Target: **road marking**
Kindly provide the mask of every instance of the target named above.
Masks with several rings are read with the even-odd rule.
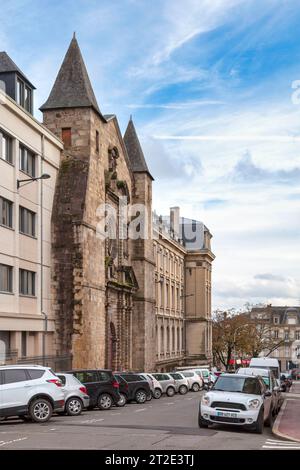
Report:
[[[27,440],[29,438],[27,437],[22,437],[24,438],[20,438],[9,441],[0,441],[0,446],[2,446],[12,444],[16,442],[23,441],[23,440]]]
[[[147,409],[145,408],[141,409],[135,410],[135,413],[139,412],[144,411]]]
[[[298,444],[299,443],[293,441],[275,440],[271,439],[267,439],[265,443],[262,447],[264,449],[300,449],[300,443]]]
[[[100,418],[102,419],[94,419],[82,421],[79,423],[84,424],[92,424],[98,422],[104,421],[104,418]]]
[[[111,413],[110,416],[120,415],[122,413],[118,412],[113,412],[115,413]]]
[[[172,402],[168,402],[168,403],[165,404],[167,405],[174,405],[176,403]]]

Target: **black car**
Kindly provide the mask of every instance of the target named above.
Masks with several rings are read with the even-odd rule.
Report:
[[[150,387],[148,382],[142,377],[137,374],[131,373],[114,373],[115,376],[121,383],[121,379],[125,380],[127,384],[127,388],[123,383],[122,390],[120,390],[121,395],[125,396],[127,402],[134,401],[140,404],[146,402],[146,400],[149,400],[149,397],[152,397]]]
[[[87,389],[88,394],[90,398],[90,403],[89,410],[97,407],[103,410],[111,409],[112,405],[117,405],[120,400],[119,385],[111,370],[99,369],[90,369],[86,370],[74,370],[67,372],[74,375]]]

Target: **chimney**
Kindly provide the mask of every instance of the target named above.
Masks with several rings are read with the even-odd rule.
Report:
[[[178,239],[179,237],[179,232],[180,212],[180,208],[176,206],[177,207],[171,207],[170,210],[170,228],[171,232],[174,236],[174,238]]]

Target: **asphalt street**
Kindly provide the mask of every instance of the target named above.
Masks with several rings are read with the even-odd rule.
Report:
[[[0,450],[35,449],[80,449],[131,450],[139,449],[163,450],[254,449],[275,449],[296,448],[300,450],[300,444],[281,440],[274,436],[269,428],[265,428],[263,434],[259,435],[228,426],[215,425],[208,429],[199,429],[197,422],[198,406],[201,392],[195,393],[191,392],[184,396],[177,395],[171,398],[166,397],[148,402],[143,405],[128,404],[123,408],[115,407],[108,411],[102,411],[98,410],[88,411],[77,417],[55,416],[47,423],[43,424],[25,423],[16,419],[11,419],[0,423]]]

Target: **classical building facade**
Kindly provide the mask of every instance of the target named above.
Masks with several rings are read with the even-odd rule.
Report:
[[[33,117],[32,112],[34,87],[27,78],[5,52],[0,52],[0,59],[0,234],[1,245],[0,250],[0,363],[8,363],[51,355],[55,324],[51,305],[50,276],[51,256],[51,214],[56,177],[60,162],[60,156],[63,146],[61,141]],[[31,181],[44,173],[50,176],[47,180],[39,179]]]
[[[210,364],[212,359],[211,328],[211,274],[214,257],[210,245],[211,235],[208,229],[202,223],[180,217],[178,206],[170,209],[170,217],[159,217],[154,213],[154,252],[156,269],[155,273],[156,323],[156,368],[160,371],[173,370],[175,366],[181,366]]]
[[[261,322],[265,322],[268,327],[265,331],[274,338],[275,345],[279,345],[268,355],[279,360],[282,370],[287,370],[299,367],[300,365],[300,307],[286,307],[268,305],[265,307],[254,307],[250,313],[251,319]],[[264,356],[265,352],[260,355]]]

